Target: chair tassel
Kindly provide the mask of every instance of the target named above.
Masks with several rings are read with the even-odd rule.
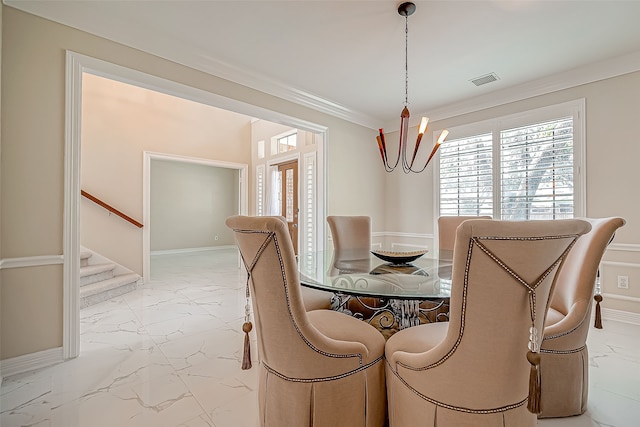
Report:
[[[594,297],[595,302],[596,300],[595,317],[595,322],[594,327],[598,329],[602,329],[603,328],[602,321],[601,308],[600,304],[603,299],[602,295],[598,294],[597,293]]]
[[[251,369],[252,365],[251,359],[250,342],[249,332],[252,330],[252,322],[244,322],[242,328],[243,332],[245,333],[244,342],[243,356],[241,368],[242,370],[246,370]]]
[[[541,414],[541,395],[540,362],[540,355],[531,351],[527,351],[527,359],[531,365],[530,371],[528,403],[527,407],[530,412],[534,414]]]

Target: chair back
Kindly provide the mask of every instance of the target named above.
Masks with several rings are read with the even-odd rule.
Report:
[[[442,216],[438,218],[438,246],[440,252],[448,253],[450,258],[452,255],[456,237],[456,230],[461,223],[470,219],[492,219],[492,216]]]
[[[569,347],[577,348],[585,344],[588,333],[592,302],[599,265],[608,245],[613,238],[617,229],[625,225],[625,219],[618,217],[610,217],[608,218],[585,218],[592,226],[591,231],[582,236],[576,243],[568,255],[561,269],[558,273],[557,284],[551,299],[548,317],[545,323],[545,338],[546,344],[551,344],[551,337],[559,333],[564,333],[571,330],[573,344]],[[562,348],[566,351],[570,348]],[[571,316],[566,316],[571,312]]]
[[[438,258],[439,262],[438,267],[438,276],[442,279],[451,280],[451,275],[454,245],[456,238],[456,231],[459,225],[463,222],[470,219],[492,219],[492,216],[442,216],[438,218]]]
[[[280,217],[260,217],[234,216],[226,219],[226,225],[234,231],[237,244],[243,261],[248,271],[248,280],[254,315],[260,362],[269,369],[289,378],[304,379],[308,378],[327,377],[345,372],[345,369],[357,369],[361,364],[359,357],[345,357],[337,363],[335,358],[326,357],[321,348],[337,348],[329,342],[332,341],[311,325],[302,299],[297,265],[292,242],[284,219]]]
[[[371,247],[371,221],[369,216],[328,216],[327,220],[332,236],[334,251],[338,257],[344,260],[369,259]]]
[[[400,376],[420,375],[420,381],[411,381],[411,386],[420,394],[439,402],[445,402],[457,410],[471,409],[479,411],[494,408],[526,406],[530,365],[526,357],[530,341],[530,328],[534,327],[532,339],[536,346],[540,346],[544,319],[557,272],[563,260],[580,235],[590,229],[588,222],[577,220],[529,221],[499,221],[482,219],[466,221],[457,228],[453,264],[450,320],[445,339],[429,351],[405,357],[398,368]],[[450,387],[434,387],[434,384],[450,384]]]

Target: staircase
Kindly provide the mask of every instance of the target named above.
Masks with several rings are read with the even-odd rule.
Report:
[[[115,275],[116,264],[110,263],[94,264],[90,264],[89,260],[92,256],[91,252],[82,251],[80,258],[80,307],[81,309],[135,290],[140,276],[135,273],[128,273]]]

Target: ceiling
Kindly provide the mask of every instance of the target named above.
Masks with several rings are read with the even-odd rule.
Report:
[[[310,106],[373,128],[397,122],[404,100],[405,82],[404,55],[405,19],[396,12],[399,1],[265,1],[124,1],[79,0],[67,1],[4,0],[5,4],[304,105]],[[493,0],[449,1],[416,1],[416,12],[409,17],[409,106],[413,118],[425,113],[436,119],[612,76],[640,69],[640,0],[615,1]],[[497,75],[498,81],[476,87],[471,80],[491,73]]]

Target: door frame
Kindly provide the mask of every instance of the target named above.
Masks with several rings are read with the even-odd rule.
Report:
[[[64,203],[63,224],[63,321],[62,354],[63,360],[78,357],[80,350],[80,300],[79,296],[80,246],[80,162],[82,110],[82,77],[84,73],[92,74],[174,96],[258,118],[321,134],[321,143],[316,151],[318,158],[318,174],[317,185],[318,203],[314,218],[317,231],[318,250],[325,246],[324,220],[327,206],[325,161],[327,148],[327,127],[310,122],[190,86],[71,51],[66,50],[65,115]],[[248,180],[244,179],[248,188]]]

